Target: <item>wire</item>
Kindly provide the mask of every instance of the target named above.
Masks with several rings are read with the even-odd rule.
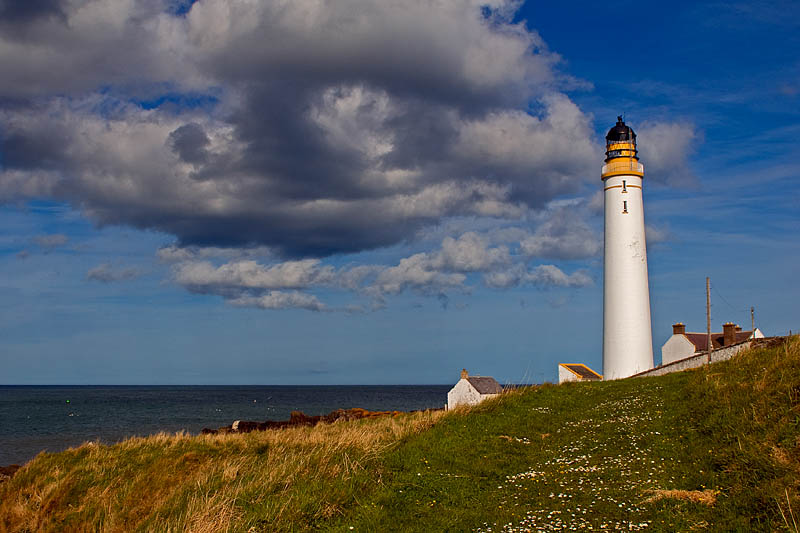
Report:
[[[712,283],[711,287],[715,294],[733,310],[737,312],[745,312],[749,311],[749,308],[737,308],[732,305],[714,286]]]

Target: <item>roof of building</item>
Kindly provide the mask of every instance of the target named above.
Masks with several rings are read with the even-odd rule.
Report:
[[[684,335],[694,344],[696,352],[703,352],[708,350],[707,333],[687,332]],[[711,335],[712,344],[714,349],[718,349],[724,347],[724,335],[720,332],[712,332]],[[752,336],[753,332],[751,331],[737,331],[735,341],[736,344],[746,341]]]
[[[466,378],[471,385],[481,394],[498,394],[502,392],[502,388],[499,384],[493,377],[474,376],[470,376]]]
[[[636,135],[631,127],[626,125],[623,120],[622,116],[619,116],[616,125],[610,129],[605,139],[612,142],[617,141],[636,141]]]
[[[579,377],[584,380],[602,380],[602,375],[594,371],[587,366],[583,364],[563,364],[563,363],[559,365],[571,371]]]

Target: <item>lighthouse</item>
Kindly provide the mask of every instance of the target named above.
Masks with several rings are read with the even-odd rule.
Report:
[[[642,189],[644,173],[643,165],[639,162],[635,132],[619,116],[617,124],[606,135],[606,160],[601,172],[604,192],[604,286],[603,347],[603,379],[617,379],[630,376],[653,367],[653,358],[648,278]]]

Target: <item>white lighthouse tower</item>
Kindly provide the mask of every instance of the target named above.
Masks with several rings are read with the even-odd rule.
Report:
[[[624,378],[653,367],[652,339],[642,189],[644,169],[638,159],[635,132],[618,116],[618,122],[606,135],[607,147],[605,164],[602,168],[602,179],[604,187],[605,222],[604,237],[604,300],[603,367],[604,380]]]

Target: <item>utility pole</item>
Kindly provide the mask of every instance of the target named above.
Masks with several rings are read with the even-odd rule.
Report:
[[[750,310],[751,318],[751,330],[754,336],[755,333],[754,318],[754,308],[752,305]]]
[[[708,276],[706,279],[706,304],[707,326],[707,354],[706,361],[709,365],[711,361],[711,354],[713,347],[711,337],[711,329],[710,306],[710,279]]]

